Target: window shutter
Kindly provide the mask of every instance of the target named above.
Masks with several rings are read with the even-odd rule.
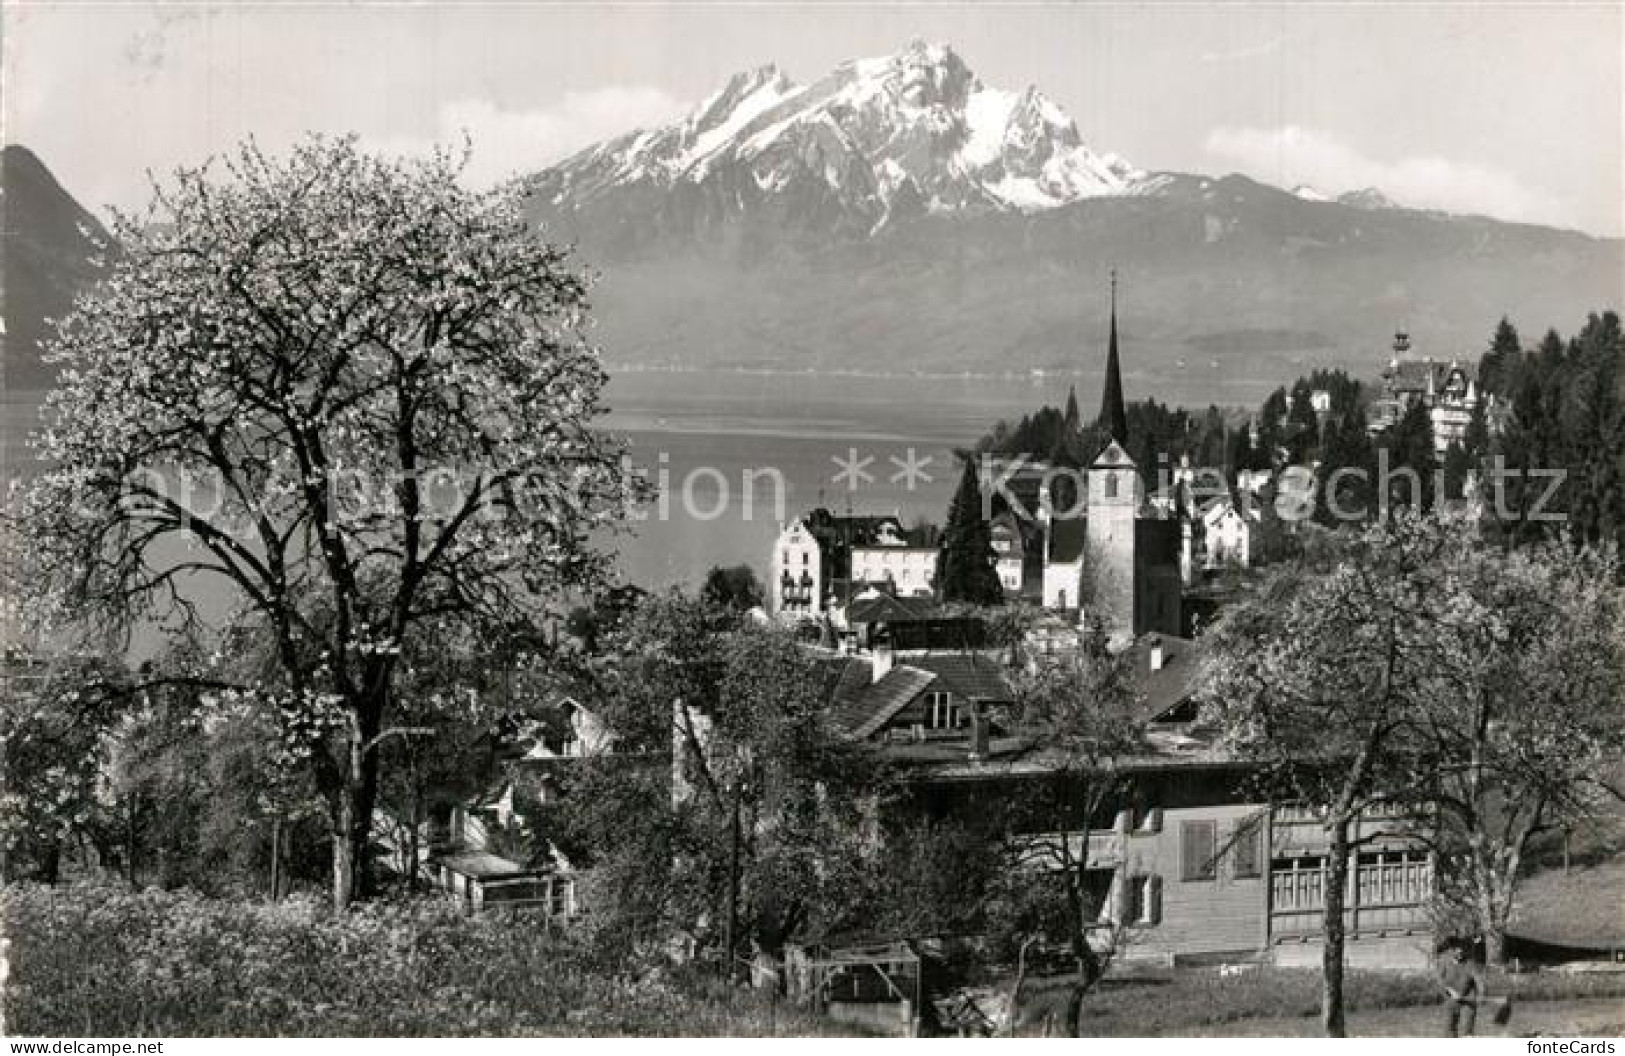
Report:
[[[1181,823],[1181,880],[1186,881],[1211,881],[1215,879],[1215,859],[1216,821],[1186,821]]]
[[[1145,898],[1147,902],[1145,917],[1148,924],[1152,926],[1160,925],[1162,918],[1163,878],[1159,875],[1152,875],[1147,878]]]

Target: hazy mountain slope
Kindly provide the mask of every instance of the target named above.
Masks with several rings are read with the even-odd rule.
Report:
[[[3,256],[0,260],[0,313],[5,323],[3,357],[0,361],[0,385],[10,390],[48,386],[52,372],[39,359],[39,341],[47,335],[46,319],[62,317],[70,308],[74,294],[94,280],[98,269],[92,259],[109,237],[101,224],[75,201],[33,153],[20,145],[7,145],[0,153],[0,218],[3,222]]]

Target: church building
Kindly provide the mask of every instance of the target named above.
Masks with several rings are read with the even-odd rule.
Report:
[[[1049,504],[1040,504],[1048,547],[1043,596],[1044,607],[1065,611],[1082,605],[1102,614],[1116,634],[1135,637],[1152,632],[1177,636],[1182,633],[1181,597],[1183,588],[1181,550],[1186,534],[1171,510],[1150,503],[1142,474],[1127,452],[1128,428],[1122,381],[1114,273],[1108,343],[1099,425],[1109,440],[1086,469],[1085,509],[1079,517],[1051,516]]]

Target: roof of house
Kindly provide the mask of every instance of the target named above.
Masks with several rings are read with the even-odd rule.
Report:
[[[1153,721],[1164,715],[1191,696],[1199,657],[1197,644],[1194,640],[1168,635],[1142,635],[1131,645],[1136,673],[1144,699],[1146,719]],[[1153,647],[1158,642],[1162,648],[1162,667],[1154,672],[1150,665]]]
[[[831,711],[831,718],[836,727],[852,739],[863,739],[873,734],[921,693],[934,679],[933,674],[905,665],[898,665],[877,680],[853,688],[844,674],[840,685],[849,687],[846,697],[837,696]],[[873,670],[865,663],[865,670]]]
[[[892,669],[878,680],[873,680],[873,658],[867,656],[849,657],[831,692],[830,718],[837,729],[852,739],[868,738],[929,688],[940,688],[966,699],[1003,702],[1012,699],[998,661],[972,653],[908,653],[899,655]]]
[[[1398,359],[1390,364],[1382,373],[1391,388],[1398,391],[1425,390],[1430,374],[1436,386],[1441,386],[1453,371],[1460,371],[1469,382],[1476,380],[1476,366],[1470,362],[1405,359]]]
[[[445,855],[434,859],[436,863],[464,876],[481,880],[499,877],[517,876],[529,871],[517,863],[489,852],[477,851]]]
[[[1206,523],[1233,512],[1246,521],[1257,521],[1261,519],[1260,507],[1256,502],[1238,503],[1234,495],[1219,495],[1211,498],[1199,506],[1198,514]]]
[[[900,620],[917,620],[929,618],[935,610],[935,603],[929,599],[916,599],[899,597],[881,592],[877,597],[859,597],[847,606],[846,617],[849,624],[870,623]]]
[[[966,652],[911,654],[899,657],[899,663],[931,673],[950,691],[969,699],[1002,702],[1011,700],[1011,691],[1003,676],[1003,665],[996,660],[981,654]]]

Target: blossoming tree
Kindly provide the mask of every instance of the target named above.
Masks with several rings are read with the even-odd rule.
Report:
[[[539,239],[523,219],[517,188],[477,194],[458,186],[459,164],[448,153],[420,162],[378,160],[348,140],[311,139],[279,159],[245,144],[225,164],[180,171],[144,216],[117,222],[122,254],[103,285],[79,302],[47,354],[62,371],[38,443],[47,466],[9,505],[25,543],[15,567],[34,623],[53,634],[127,634],[140,623],[224,630],[249,624],[268,636],[274,661],[250,676],[216,679],[275,708],[288,750],[308,761],[332,812],[334,902],[342,908],[360,893],[378,780],[379,743],[389,738],[402,647],[457,627],[495,636],[537,624],[561,590],[600,582],[608,557],[594,543],[642,492],[619,443],[592,429],[606,375],[585,335],[588,281],[561,250]]]

